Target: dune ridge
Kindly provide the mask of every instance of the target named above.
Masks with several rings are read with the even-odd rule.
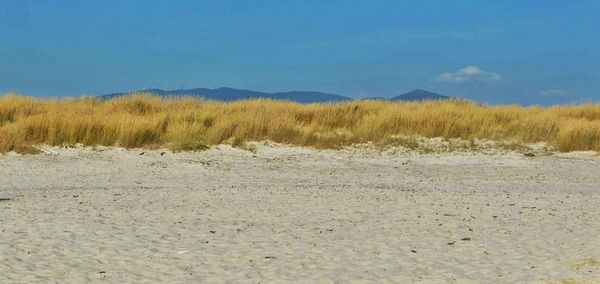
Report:
[[[141,93],[106,101],[91,97],[56,99],[39,99],[11,94],[0,97],[0,152],[14,151],[24,153],[37,151],[32,146],[42,144],[58,146],[80,143],[87,146],[154,147],[167,147],[174,150],[196,150],[223,143],[241,146],[247,141],[267,140],[291,145],[336,148],[353,144],[371,142],[377,145],[410,146],[415,144],[412,137],[439,137],[446,139],[512,141],[517,144],[545,142],[561,151],[586,150],[600,150],[600,104],[587,104],[544,107],[539,106],[527,107],[512,105],[484,105],[462,100],[412,102],[362,101],[304,105],[291,102],[259,99],[227,103],[201,100],[196,98],[163,98]]]

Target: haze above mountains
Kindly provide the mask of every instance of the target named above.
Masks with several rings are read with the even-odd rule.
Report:
[[[214,89],[203,88],[172,90],[154,89],[149,89],[132,92],[113,93],[101,96],[105,100],[138,92],[149,93],[164,97],[169,97],[188,96],[204,98],[208,100],[223,101],[229,102],[239,100],[264,98],[269,99],[292,101],[300,103],[314,103],[335,102],[350,101],[355,100],[349,97],[340,95],[314,91],[292,91],[271,93],[247,90],[223,87]],[[397,101],[441,100],[450,99],[450,97],[419,89],[410,92],[389,98],[378,97],[370,98],[359,98],[362,99],[371,99]]]

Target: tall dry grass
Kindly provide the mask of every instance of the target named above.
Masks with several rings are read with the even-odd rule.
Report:
[[[92,98],[44,100],[10,94],[0,97],[0,152],[14,151],[27,153],[36,144],[62,145],[80,143],[87,145],[115,145],[128,148],[165,146],[177,150],[193,150],[228,141],[239,143],[248,140],[268,140],[297,145],[307,145],[321,147],[333,147],[370,141],[383,145],[394,143],[399,135],[416,135],[428,137],[460,138],[465,139],[515,140],[523,143],[548,142],[563,151],[578,150],[600,150],[600,105],[593,104],[549,107],[492,106],[457,100],[398,103],[379,101],[360,101],[332,104],[318,104],[304,105],[288,102],[264,100],[253,100],[228,103],[212,102],[189,98],[163,99],[146,94],[138,94],[106,101]]]

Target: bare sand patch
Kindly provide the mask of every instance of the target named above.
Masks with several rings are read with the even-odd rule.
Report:
[[[446,282],[505,283],[545,281],[549,279],[581,279],[598,282],[600,271],[598,265],[575,264],[587,259],[600,260],[600,158],[592,153],[576,153],[527,157],[520,153],[420,153],[390,149],[376,150],[366,147],[325,150],[257,144],[252,152],[221,145],[202,152],[173,152],[161,150],[106,148],[46,148],[45,155],[0,155],[0,197],[9,199],[0,203],[0,282],[80,282],[95,281],[118,282],[340,282],[358,281],[377,282]]]

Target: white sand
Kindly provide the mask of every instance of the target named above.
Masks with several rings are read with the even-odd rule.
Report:
[[[529,158],[515,152],[491,155],[461,153],[424,155],[354,148],[340,151],[262,145],[256,154],[225,145],[205,152],[160,154],[161,150],[85,149],[50,149],[49,154],[23,156],[9,155],[0,156],[0,198],[13,198],[8,201],[0,201],[0,282],[62,282],[81,283],[89,281],[120,282],[250,282],[330,282],[345,283],[351,280],[370,282],[440,282],[506,283],[572,279],[600,281],[600,266],[593,262],[600,259],[600,159],[592,154],[580,153]]]

